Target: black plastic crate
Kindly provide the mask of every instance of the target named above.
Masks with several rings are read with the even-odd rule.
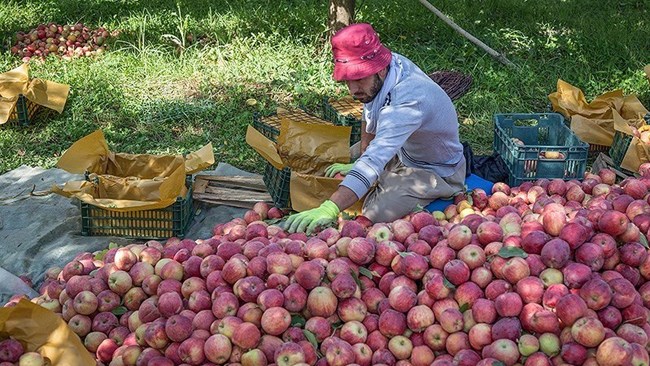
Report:
[[[288,167],[281,170],[276,168],[267,161],[263,176],[263,180],[273,200],[275,206],[279,208],[286,209],[291,208],[290,197],[290,185],[291,171]]]
[[[20,126],[26,126],[30,124],[33,120],[36,114],[42,107],[26,98],[24,95],[20,94],[18,98],[14,107],[10,113],[9,117],[5,125]]]
[[[612,145],[609,150],[609,156],[611,157],[614,164],[617,169],[621,169],[620,166],[628,150],[633,137],[624,133],[619,131],[615,131],[615,133]],[[643,117],[646,124],[650,124],[650,112]]]
[[[87,236],[116,236],[139,239],[166,239],[172,237],[183,238],[192,220],[194,211],[192,194],[193,190],[193,184],[191,176],[186,181],[187,193],[184,197],[180,197],[170,206],[160,209],[125,212],[110,211],[84,202],[80,203],[81,212],[82,230],[81,234]]]
[[[276,114],[262,117],[259,113],[254,113],[253,118],[253,127],[272,141],[276,142],[281,128],[281,117]],[[331,124],[331,122],[310,114],[302,110],[294,110],[282,116],[296,122],[320,124]]]
[[[504,160],[509,171],[509,185],[517,186],[526,181],[533,181],[540,178],[555,179],[582,179],[586,168],[589,145],[578,138],[564,123],[562,115],[555,113],[542,113],[538,114],[496,114],[494,118],[495,126],[494,149]],[[559,158],[547,158],[547,153],[560,154]],[[512,138],[520,140],[524,145],[517,144]]]
[[[360,141],[361,137],[361,122],[363,106],[360,102],[352,101],[345,99],[335,100],[327,98],[323,98],[323,118],[338,126],[349,126],[353,129],[351,130],[350,143],[351,146]]]

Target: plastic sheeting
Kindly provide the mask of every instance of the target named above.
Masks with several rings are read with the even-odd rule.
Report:
[[[46,169],[23,166],[0,176],[0,240],[2,251],[0,258],[0,267],[14,276],[13,278],[0,274],[0,301],[3,305],[13,293],[24,291],[15,280],[17,276],[25,275],[31,279],[36,290],[41,283],[47,269],[55,266],[62,267],[81,252],[92,252],[104,249],[112,242],[123,246],[135,241],[118,237],[93,237],[80,235],[81,227],[79,206],[69,198],[53,194],[38,196],[37,193],[49,190],[52,185],[83,177],[71,174],[59,169]],[[215,224],[228,221],[236,217],[241,217],[246,210],[225,206],[205,206],[197,204],[199,209],[186,236],[192,239],[209,238]],[[215,170],[203,172],[201,174],[237,175],[252,175],[226,164],[219,164]]]

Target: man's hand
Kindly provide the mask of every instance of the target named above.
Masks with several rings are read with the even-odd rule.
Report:
[[[327,200],[317,208],[313,209],[289,216],[284,226],[287,231],[291,233],[296,232],[304,232],[309,236],[317,226],[321,226],[336,221],[337,218],[340,211],[337,205],[330,200]]]
[[[353,163],[348,164],[336,163],[331,165],[326,169],[325,174],[326,177],[333,177],[338,173],[345,176],[351,170],[354,165]]]

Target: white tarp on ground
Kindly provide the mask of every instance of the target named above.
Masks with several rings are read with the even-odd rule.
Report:
[[[23,166],[0,176],[0,247],[2,251],[0,258],[0,300],[2,304],[21,287],[8,272],[15,276],[26,275],[37,285],[41,283],[46,269],[55,266],[62,267],[81,252],[93,252],[106,248],[111,241],[122,246],[136,241],[135,240],[106,236],[84,236],[80,234],[81,229],[80,210],[78,204],[69,199],[56,194],[41,196],[30,195],[33,192],[48,191],[53,184],[61,184],[70,180],[81,180],[83,177],[70,174],[60,169],[46,169]],[[199,207],[199,212],[194,218],[185,237],[192,239],[210,238],[213,225],[244,215],[245,209],[223,206],[206,206],[195,202],[195,207]],[[201,174],[240,175],[253,175],[221,162],[214,171],[201,172]]]

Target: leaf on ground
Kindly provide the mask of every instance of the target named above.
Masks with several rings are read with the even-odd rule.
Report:
[[[120,307],[117,307],[111,311],[114,315],[119,316],[120,316],[126,313],[128,310],[127,308],[123,306],[118,306]]]
[[[464,303],[464,305],[463,303],[459,309],[460,312],[463,313],[469,309],[470,308],[469,303]]]
[[[369,279],[373,279],[375,277],[380,277],[378,273],[375,271],[371,271],[368,269],[364,267],[359,267],[359,273],[369,278]]]
[[[359,289],[363,289],[363,286],[359,279],[357,274],[354,271],[350,271],[350,272],[356,283],[359,288]]]
[[[304,326],[306,322],[305,318],[302,316],[298,314],[292,314],[291,319],[291,326],[300,327]]]
[[[103,260],[108,250],[109,249],[104,249],[104,250],[96,252],[94,256],[94,259],[97,260]]]
[[[640,234],[639,241],[645,248],[649,248],[648,240],[644,234]]]
[[[304,329],[303,328],[303,332],[304,334],[306,339],[311,343],[315,350],[318,350],[318,342],[316,337],[311,331]]]
[[[268,219],[263,221],[269,225],[274,225],[282,221],[284,219],[280,218],[275,218],[277,219]]]
[[[455,289],[456,287],[447,279],[443,277],[443,282],[444,286],[448,288],[449,289]]]
[[[505,246],[500,248],[497,255],[503,258],[510,258],[514,257],[527,258],[528,254],[522,249],[517,247]]]

